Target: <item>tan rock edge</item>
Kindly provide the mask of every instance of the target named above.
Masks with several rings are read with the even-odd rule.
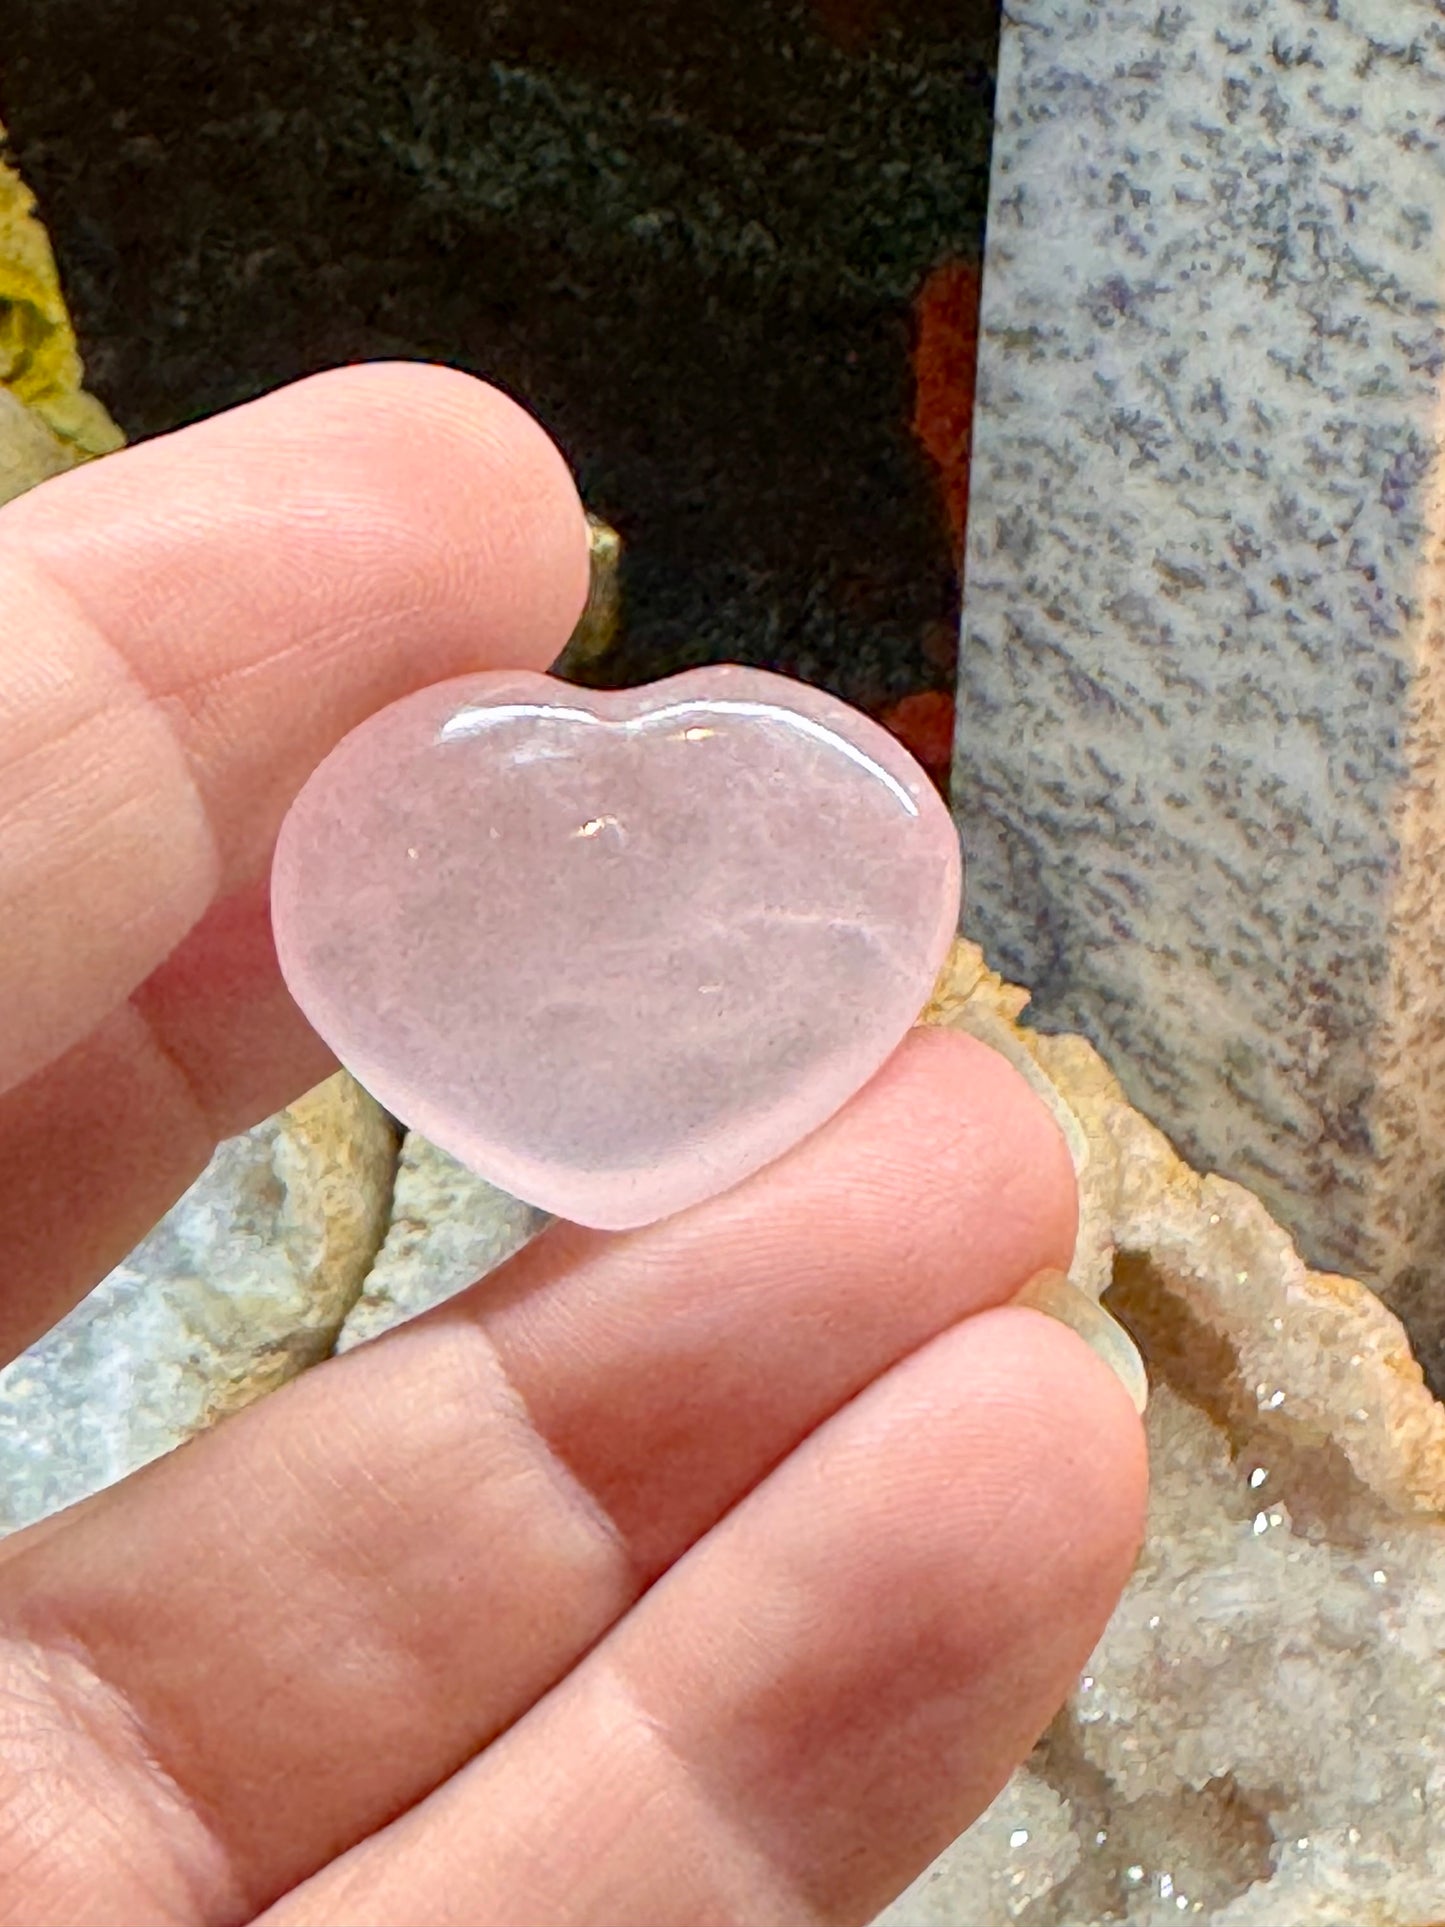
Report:
[[[396,1170],[385,1237],[358,1296],[338,1334],[335,1349],[339,1353],[378,1336],[473,1284],[508,1258],[547,1222],[545,1214],[515,1199],[474,1174],[414,1131],[404,1139]]]
[[[977,945],[958,943],[924,1020],[972,1032],[1011,1059],[1047,1101],[1069,1139],[1080,1181],[1082,1216],[1072,1280],[1095,1296],[1110,1291],[1110,1306],[1142,1341],[1154,1381],[1174,1381],[1234,1434],[1257,1443],[1312,1427],[1319,1445],[1330,1439],[1356,1478],[1379,1502],[1400,1513],[1445,1514],[1445,1408],[1429,1394],[1401,1322],[1365,1287],[1347,1278],[1309,1270],[1258,1200],[1238,1184],[1191,1171],[1161,1134],[1129,1105],[1117,1080],[1091,1045],[1078,1036],[1038,1034],[1017,1024],[1030,996],[987,969]],[[1286,1397],[1272,1407],[1267,1400],[1282,1388]]]
[[[295,1294],[294,1308],[283,1318],[284,1298],[273,1289],[258,1306],[232,1300],[235,1336],[217,1347],[231,1350],[233,1365],[208,1386],[197,1429],[251,1402],[329,1355],[345,1320],[357,1302],[386,1235],[397,1154],[397,1133],[389,1117],[349,1075],[342,1071],[280,1114],[281,1127],[270,1146],[270,1175],[291,1204],[278,1207],[271,1242],[284,1247]]]

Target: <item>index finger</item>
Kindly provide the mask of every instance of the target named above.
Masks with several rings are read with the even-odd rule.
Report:
[[[261,874],[289,798],[330,746],[371,711],[427,682],[486,665],[545,667],[563,648],[585,601],[588,561],[584,516],[564,460],[539,426],[502,394],[454,370],[377,363],[314,377],[253,404],[50,482],[0,511],[0,605],[11,617],[0,666],[0,1093],[13,1087],[88,1033],[149,976],[219,895],[231,895]]]

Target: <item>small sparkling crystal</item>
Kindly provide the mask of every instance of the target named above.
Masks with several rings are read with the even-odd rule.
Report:
[[[870,720],[814,689],[760,671],[732,667],[694,671],[631,692],[589,692],[531,673],[490,673],[431,687],[374,716],[344,740],[305,785],[280,832],[273,873],[273,914],[280,965],[296,1000],[341,1060],[384,1105],[484,1177],[532,1203],[595,1227],[634,1227],[725,1190],[818,1127],[881,1066],[923,1007],[956,926],[961,884],[957,838],[940,797],[906,751]]]

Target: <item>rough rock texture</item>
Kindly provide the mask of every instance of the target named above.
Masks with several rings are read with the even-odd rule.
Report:
[[[545,1215],[490,1185],[413,1131],[404,1140],[397,1168],[388,1230],[361,1294],[342,1327],[335,1349],[341,1352],[382,1333],[466,1288],[515,1252],[548,1221]]]
[[[82,389],[83,370],[48,238],[35,214],[33,197],[17,174],[0,159],[0,502],[85,457],[118,447],[123,438],[101,404]],[[4,130],[0,127],[0,158],[4,152]]]
[[[1436,986],[1445,940],[1445,788],[1445,502],[1439,458],[1445,406],[1445,19],[1437,0],[1027,0],[1004,17],[981,327],[954,794],[971,866],[972,924],[999,965],[1036,989],[1042,1022],[1086,1031],[1115,1064],[1132,1098],[1198,1162],[1248,1182],[1316,1257],[1377,1284],[1407,1319],[1429,1369],[1445,1374],[1445,1296],[1430,1286],[1445,1258],[1445,1031]]]
[[[109,1484],[325,1357],[359,1292],[385,1229],[396,1143],[391,1121],[349,1078],[339,1074],[277,1117],[220,1147],[204,1174],[150,1236],[41,1342],[0,1373],[0,1530],[13,1530]]]
[[[1445,1836],[1437,1823],[1445,1745],[1445,1411],[1428,1393],[1398,1320],[1357,1283],[1308,1270],[1258,1202],[1234,1183],[1194,1174],[1136,1111],[1088,1043],[1014,1028],[1025,997],[988,972],[973,948],[960,945],[932,1013],[1001,1047],[1044,1089],[1071,1138],[1088,1209],[1075,1272],[1133,1331],[1150,1366],[1153,1491],[1149,1536],[1135,1577],[1071,1704],[986,1818],[888,1913],[893,1927],[1090,1927],[1116,1921],[1149,1927],[1188,1918],[1218,1927],[1424,1927],[1445,1918]]]

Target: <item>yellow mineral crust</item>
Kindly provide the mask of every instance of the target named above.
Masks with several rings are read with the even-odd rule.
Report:
[[[48,236],[36,213],[34,197],[16,172],[0,158],[0,385],[34,417],[73,461],[108,452],[121,445],[124,437],[101,403],[83,389],[83,368]],[[0,434],[8,431],[9,417],[0,421]],[[0,127],[0,156],[4,151],[4,131]]]

